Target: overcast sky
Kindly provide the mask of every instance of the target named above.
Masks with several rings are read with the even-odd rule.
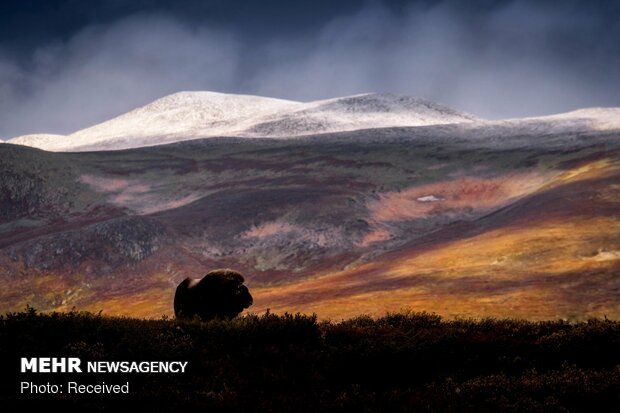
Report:
[[[4,0],[0,2],[0,139],[31,133],[69,133],[116,116],[165,95],[182,90],[204,90],[261,95],[305,101],[368,92],[390,92],[426,98],[486,118],[500,118],[557,113],[583,107],[620,105],[620,1],[511,1],[499,0],[443,1],[436,0],[400,1],[267,0],[255,1],[196,0],[192,1]]]

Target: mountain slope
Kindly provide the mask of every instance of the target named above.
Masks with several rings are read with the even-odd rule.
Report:
[[[13,138],[9,143],[20,144],[53,151],[114,150],[156,145],[205,137],[222,136],[255,137],[287,137],[373,128],[432,125],[472,121],[476,118],[436,104],[413,98],[388,94],[366,94],[306,103],[251,96],[225,94],[210,92],[180,92],[157,100],[147,105],[108,121],[63,137],[54,138],[49,135],[30,135]]]
[[[620,221],[617,216],[620,202],[620,160],[617,151],[597,160],[585,160],[569,167],[539,189],[507,207],[476,220],[448,226],[404,245],[371,262],[355,268],[289,284],[284,287],[265,287],[258,290],[257,310],[270,309],[277,312],[291,311],[298,308],[319,312],[325,317],[339,318],[364,313],[379,316],[386,312],[409,308],[419,311],[433,311],[447,316],[510,317],[537,319],[569,318],[578,320],[588,314],[604,315],[614,318],[620,316],[620,279],[616,276],[620,270]]]
[[[446,107],[420,99],[392,94],[363,94],[354,96],[339,98],[307,103],[290,111],[280,111],[270,115],[260,122],[243,132],[241,136],[263,136],[284,137],[375,128],[436,125],[466,122],[470,122],[478,119],[470,115],[458,112]]]
[[[228,136],[255,138],[260,137],[288,138],[340,132],[369,130],[359,136],[373,134],[379,129],[402,127],[417,127],[411,132],[422,136],[456,136],[469,139],[475,139],[522,135],[520,139],[538,139],[543,135],[586,133],[590,131],[607,131],[620,130],[620,108],[599,108],[583,109],[559,115],[494,121],[485,121],[440,105],[411,97],[388,94],[365,94],[306,103],[252,96],[224,94],[212,92],[181,92],[165,97],[113,119],[66,136],[40,134],[17,137],[7,142],[54,151],[116,150],[158,145],[207,137]]]
[[[232,267],[244,272],[255,297],[254,310],[317,312],[321,317],[338,317],[363,312],[375,314],[407,307],[476,316],[513,314],[529,318],[606,316],[620,316],[615,283],[620,246],[617,215],[618,205],[620,133],[573,119],[553,119],[369,129],[286,139],[209,138],[146,148],[107,152],[52,153],[9,144],[0,145],[0,210],[9,212],[0,223],[0,281],[7,287],[0,291],[0,310],[21,309],[28,303],[42,310],[75,308],[156,317],[170,312],[176,283],[188,276],[201,276],[213,267]]]

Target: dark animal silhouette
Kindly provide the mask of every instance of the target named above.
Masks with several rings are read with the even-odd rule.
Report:
[[[204,320],[209,320],[215,318],[231,319],[253,304],[253,299],[247,287],[243,284],[245,279],[240,273],[227,269],[218,269],[210,272],[201,279],[186,278],[177,287],[174,299],[174,310],[177,318],[191,318],[197,316]]]

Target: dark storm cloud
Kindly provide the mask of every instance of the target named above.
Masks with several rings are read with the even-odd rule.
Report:
[[[559,112],[585,106],[620,106],[620,11],[617,2],[471,1],[258,1],[254,2],[208,1],[171,2],[167,1],[8,1],[0,3],[0,138],[35,132],[67,133],[93,124],[178,90],[211,90],[307,100],[373,91],[388,91],[427,98],[485,117],[509,117]]]

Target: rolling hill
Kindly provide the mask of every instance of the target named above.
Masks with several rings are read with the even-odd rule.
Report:
[[[419,99],[391,94],[365,94],[305,103],[253,96],[224,94],[212,92],[180,92],[157,100],[147,105],[113,119],[66,136],[38,134],[13,138],[8,142],[56,151],[112,150],[134,148],[215,136],[260,137],[289,137],[383,127],[414,126],[468,122],[475,120],[473,116],[458,112],[443,106]]]
[[[620,109],[591,109],[540,118],[485,121],[415,98],[371,94],[307,103],[193,92],[171,95],[120,117],[63,138],[18,139],[0,146],[0,253],[0,311],[17,310],[29,304],[41,310],[88,309],[113,314],[156,317],[171,313],[175,285],[187,276],[201,276],[214,267],[232,267],[244,272],[256,300],[252,310],[316,312],[322,318],[341,318],[363,313],[377,315],[406,308],[431,311],[444,315],[582,319],[591,316],[620,317],[620,221]],[[25,144],[72,152],[52,152],[13,143]]]

